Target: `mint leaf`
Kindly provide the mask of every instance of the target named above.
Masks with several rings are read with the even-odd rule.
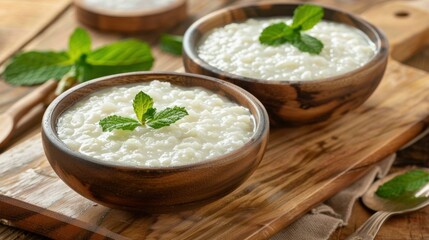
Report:
[[[324,12],[322,7],[313,5],[305,4],[298,7],[294,10],[293,22],[291,26],[294,29],[298,29],[304,31],[311,29],[314,25],[315,25],[323,18]]]
[[[78,67],[78,74],[79,72],[78,78],[79,82],[83,82],[89,80],[105,76],[110,75],[121,73],[137,71],[143,71],[151,69],[152,63],[153,62],[144,62],[132,65],[116,66],[91,65],[84,62],[80,65]]]
[[[301,31],[309,30],[321,20],[324,14],[323,8],[313,5],[301,5],[295,9],[293,19],[292,25],[290,26],[283,22],[274,24],[264,28],[259,37],[259,40],[261,44],[276,46],[286,43],[290,43],[301,51],[304,52],[308,52],[312,54],[319,54],[323,48],[323,43],[319,40],[306,34],[301,33]]]
[[[146,112],[145,114],[144,112],[143,118],[145,119],[149,119],[153,118],[156,112],[156,108],[149,108]]]
[[[104,118],[98,122],[101,127],[103,132],[109,131],[109,132],[115,129],[128,130],[133,131],[137,126],[141,126],[141,124],[137,121],[133,119],[125,117],[114,115]]]
[[[153,116],[153,117],[147,119],[147,120],[146,124],[151,127],[155,129],[158,129],[162,127],[168,126],[184,117],[184,116],[188,115],[188,113],[184,107],[178,107],[176,106],[172,108],[167,108],[159,112],[155,112]]]
[[[133,103],[133,108],[138,120],[139,120],[141,124],[144,124],[145,122],[145,118],[144,114],[148,112],[149,109],[154,109],[152,108],[153,104],[153,99],[148,95],[141,91],[135,96]]]
[[[265,28],[261,33],[259,39],[260,43],[268,45],[279,45],[284,43],[293,41],[294,39],[299,38],[299,32],[295,31],[283,22],[273,24]]]
[[[141,91],[135,96],[133,103],[134,111],[139,121],[130,118],[113,115],[102,119],[99,123],[103,131],[111,131],[115,129],[130,130],[134,130],[137,126],[141,126],[145,124],[155,129],[171,125],[188,114],[184,107],[179,107],[175,106],[172,108],[167,108],[159,112],[156,112],[156,109],[152,107],[153,105],[153,99],[148,95]]]
[[[301,34],[300,38],[299,38],[291,43],[301,51],[304,52],[308,52],[311,54],[319,54],[321,51],[323,47],[323,43],[319,40],[306,34]]]
[[[412,170],[405,173],[395,177],[389,181],[380,186],[375,193],[380,197],[385,198],[391,199],[395,199],[405,195],[405,194],[409,194],[415,192],[419,190],[426,185],[429,181],[429,173],[425,171],[421,170]]]
[[[139,65],[144,66],[148,69],[140,69],[143,70],[148,70],[152,65],[154,60],[151,53],[149,45],[147,43],[137,40],[131,39],[114,43],[97,49],[87,55],[86,61],[89,65],[100,66],[116,66]]]
[[[3,76],[6,82],[15,85],[33,85],[40,84],[50,79],[59,79],[68,72],[72,67],[73,62],[70,60],[68,55],[64,52],[41,52],[32,51],[19,54],[12,58],[10,62],[6,67],[3,73]]]
[[[183,37],[181,36],[176,35],[162,34],[160,40],[160,46],[161,50],[166,51],[164,52],[170,53],[176,55],[182,55],[182,49]]]
[[[84,54],[88,54],[91,50],[91,39],[87,31],[81,28],[76,28],[72,34],[69,39],[69,48],[68,53],[70,57],[73,61],[77,60]]]

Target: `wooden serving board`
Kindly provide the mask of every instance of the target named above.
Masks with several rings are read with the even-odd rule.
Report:
[[[4,224],[18,227],[57,239],[246,239],[264,239],[276,233],[313,207],[347,186],[364,174],[373,164],[393,152],[429,126],[429,74],[390,60],[383,82],[374,94],[363,106],[334,122],[307,126],[299,128],[278,128],[271,131],[269,144],[265,155],[259,167],[251,177],[234,192],[215,202],[195,210],[171,214],[153,215],[145,215],[110,209],[96,204],[78,195],[64,184],[51,169],[44,155],[39,134],[25,142],[0,155],[0,218]],[[421,21],[427,18],[426,12],[395,2],[381,5],[366,12],[364,16],[385,30],[393,45],[393,56],[402,59],[417,49],[416,45],[421,46],[429,29],[429,22]],[[409,23],[425,25],[412,31],[413,38],[402,38],[403,34],[409,32],[409,25],[399,22],[401,19]],[[409,18],[389,17],[399,11],[409,11]],[[417,43],[411,48],[406,48],[406,42]],[[390,24],[398,27],[389,29]]]

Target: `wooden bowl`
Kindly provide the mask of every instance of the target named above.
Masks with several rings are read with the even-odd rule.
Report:
[[[359,29],[365,33],[376,46],[376,54],[368,63],[357,69],[337,76],[321,79],[301,81],[271,81],[240,76],[223,71],[210,65],[199,57],[197,53],[197,48],[203,36],[213,29],[235,22],[242,22],[250,18],[265,18],[287,16],[292,16],[297,4],[269,3],[256,4],[232,7],[217,11],[198,20],[186,31],[184,38],[184,49],[183,60],[186,71],[220,78],[235,84],[249,91],[263,103],[269,113],[271,123],[275,125],[299,125],[323,121],[329,119],[334,119],[361,105],[375,90],[383,76],[387,62],[388,52],[388,42],[382,32],[369,23],[358,17],[342,11],[325,7],[325,19],[346,24]]]
[[[42,137],[45,154],[54,170],[63,181],[82,196],[109,207],[155,213],[183,210],[200,206],[220,198],[237,188],[255,170],[262,158],[267,144],[269,129],[268,116],[262,104],[253,96],[239,87],[221,80],[193,74],[160,72],[156,73],[144,72],[136,72],[110,76],[83,83],[67,91],[55,99],[46,110],[42,123]],[[224,96],[249,109],[254,118],[254,132],[250,140],[243,146],[227,154],[200,162],[188,165],[165,167],[124,166],[99,160],[69,149],[58,137],[56,129],[58,118],[62,113],[77,102],[96,91],[114,86],[151,81],[156,79],[169,82],[175,85],[187,87],[200,86]]]
[[[75,6],[77,19],[84,24],[100,30],[107,31],[129,33],[145,31],[152,31],[156,30],[158,31],[165,30],[176,25],[187,18],[187,13],[186,0],[176,0],[171,4],[157,8],[145,10],[146,9],[138,9],[131,11],[110,10],[102,8],[98,8],[87,4],[84,0],[74,0],[74,4]]]

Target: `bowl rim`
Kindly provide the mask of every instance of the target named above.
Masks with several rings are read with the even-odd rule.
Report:
[[[115,74],[91,80],[77,85],[69,89],[55,98],[53,102],[48,107],[43,115],[42,124],[42,132],[50,143],[63,152],[74,157],[88,162],[94,164],[106,167],[118,169],[122,171],[136,171],[159,172],[175,172],[184,170],[195,169],[208,168],[222,164],[226,164],[236,159],[234,156],[243,149],[250,147],[261,142],[264,138],[268,137],[269,131],[269,118],[266,110],[260,101],[247,91],[235,85],[220,79],[202,75],[189,73],[183,73],[164,71],[140,71],[135,72]],[[129,76],[141,76],[144,75],[166,75],[188,77],[203,79],[223,85],[230,89],[236,94],[243,96],[246,100],[255,110],[255,114],[250,113],[254,119],[254,124],[253,133],[248,141],[240,147],[226,154],[193,163],[183,165],[155,167],[126,165],[118,163],[105,161],[70,149],[58,136],[56,128],[58,118],[66,110],[88,95],[106,88],[117,86],[121,86],[120,84],[85,92],[84,96],[74,103],[61,110],[56,119],[52,119],[53,112],[57,110],[60,103],[69,97],[71,93],[85,88],[99,82],[115,78],[119,78]],[[122,85],[135,84],[139,84],[136,82]],[[155,76],[152,81],[157,80]],[[141,82],[150,82],[150,80]],[[203,88],[203,86],[195,85]]]
[[[200,42],[196,42],[192,45],[190,40],[193,33],[198,31],[198,27],[205,22],[214,18],[222,16],[230,11],[245,8],[249,8],[275,6],[297,6],[302,5],[302,3],[294,2],[287,3],[275,1],[268,1],[270,2],[237,4],[239,5],[223,8],[204,16],[193,23],[186,31],[183,40],[183,56],[187,56],[191,61],[198,65],[206,71],[215,73],[216,75],[221,76],[238,81],[242,81],[246,82],[273,85],[309,84],[335,81],[350,77],[364,71],[369,66],[371,66],[381,61],[387,57],[389,50],[388,40],[383,31],[359,16],[334,7],[317,4],[311,4],[320,6],[325,9],[345,15],[362,24],[372,32],[376,38],[376,42],[372,42],[376,45],[376,51],[369,61],[355,69],[341,74],[329,77],[309,80],[266,80],[242,76],[224,71],[209,64],[198,56],[197,51],[197,46],[199,46]],[[186,65],[185,57],[183,63]],[[367,37],[369,36],[364,33]]]
[[[117,10],[105,9],[101,7],[95,6],[95,7],[90,5],[83,0],[73,0],[74,5],[87,11],[104,16],[111,17],[127,18],[140,17],[146,17],[154,15],[163,14],[170,11],[173,11],[187,4],[187,0],[175,0],[171,3],[158,7],[147,9],[141,9],[126,11],[128,10]]]

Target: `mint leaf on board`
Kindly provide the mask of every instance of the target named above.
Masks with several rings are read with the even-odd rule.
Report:
[[[21,53],[12,58],[10,62],[6,67],[3,73],[3,77],[5,81],[13,85],[33,85],[40,84],[50,79],[59,79],[67,73],[73,67],[73,62],[69,58],[68,54],[64,52],[43,52],[31,51],[29,52]]]
[[[81,63],[83,64],[78,65],[77,69],[78,73],[78,82],[84,82],[93,79],[105,76],[110,75],[121,73],[139,71],[143,71],[150,70],[152,66],[152,62],[144,62],[136,64],[119,66],[111,66],[95,65],[91,65],[85,62]]]
[[[311,54],[319,54],[321,51],[323,47],[323,43],[319,40],[306,34],[301,34],[300,38],[299,38],[295,41],[292,42],[293,45],[303,52],[308,52]]]
[[[180,56],[181,54],[182,56],[182,50],[183,38],[182,36],[166,34],[162,34],[160,40],[160,48],[165,52]]]
[[[426,185],[429,181],[429,173],[425,171],[416,169],[418,170],[412,170],[405,173],[397,176],[380,186],[375,193],[381,198],[394,199],[398,198],[407,194],[413,193],[419,190]]]
[[[147,113],[149,109],[154,109],[152,108],[153,104],[153,100],[150,96],[146,94],[142,91],[140,91],[135,97],[133,101],[133,105],[134,111],[137,117],[141,124],[144,124],[145,122],[145,116],[144,118],[145,113]]]
[[[98,122],[102,129],[103,132],[108,131],[112,131],[116,129],[126,130],[130,130],[130,131],[134,130],[137,126],[141,126],[141,125],[137,120],[130,118],[114,115],[104,118]]]
[[[273,24],[263,29],[259,37],[259,42],[262,44],[274,46],[280,45],[286,43],[290,43],[301,51],[310,53],[311,54],[319,54],[323,48],[323,43],[319,40],[306,34],[303,34],[302,31],[309,30],[321,20],[324,14],[323,8],[313,5],[304,4],[296,8],[294,12],[293,21],[292,25],[290,26],[283,22]]]
[[[293,21],[292,25],[290,26],[294,29],[298,29],[302,31],[305,31],[310,29],[315,25],[322,19],[324,15],[324,11],[322,7],[314,5],[305,4],[300,6],[299,6],[294,10]]]
[[[167,108],[159,112],[155,112],[153,116],[153,117],[147,119],[146,124],[151,127],[155,129],[158,129],[172,124],[179,120],[185,116],[189,114],[188,113],[184,107],[178,107],[176,106],[172,108]]]
[[[149,45],[141,41],[132,39],[114,43],[97,49],[91,52],[87,56],[86,61],[89,65],[100,66],[124,66],[131,65],[144,64],[151,67],[154,60],[151,53]]]
[[[295,39],[299,37],[299,32],[295,31],[286,24],[284,22],[280,22],[280,23],[273,24],[264,29],[260,35],[259,39],[260,43],[268,45],[280,45],[287,42],[291,42]]]
[[[79,59],[83,54],[88,54],[91,50],[91,39],[87,31],[81,28],[76,28],[72,34],[69,39],[69,48],[68,53],[71,59],[75,61]]]
[[[40,84],[50,79],[61,79],[60,83],[66,78],[67,84],[58,84],[64,87],[57,89],[57,94],[65,90],[77,81],[81,82],[96,78],[118,73],[147,70],[151,69],[154,60],[148,44],[138,40],[126,40],[114,43],[97,49],[91,53],[91,39],[88,33],[82,28],[77,28],[70,37],[69,42],[69,50],[66,52],[52,52],[32,51],[18,54],[9,61],[2,75],[6,82],[15,85],[33,85]]]

